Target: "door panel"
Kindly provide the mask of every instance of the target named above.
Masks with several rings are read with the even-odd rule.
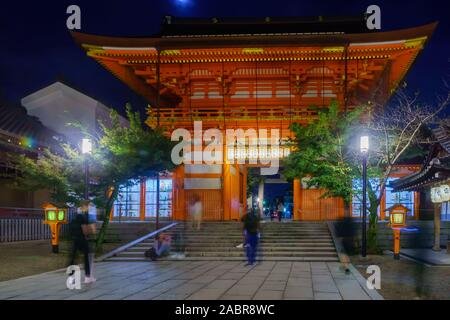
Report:
[[[312,189],[303,189],[301,197],[301,211],[300,220],[309,221],[319,221],[336,220],[344,217],[343,199],[339,198],[320,198],[325,192],[324,190]]]
[[[202,210],[203,208],[202,219],[204,220],[215,221],[219,221],[223,220],[222,199],[222,190],[185,190],[186,204],[186,210],[189,211],[189,208],[194,195],[194,194],[198,194],[202,203]],[[190,219],[189,212],[187,212],[186,218]]]

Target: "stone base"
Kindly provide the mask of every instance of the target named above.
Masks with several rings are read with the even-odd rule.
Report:
[[[440,252],[441,250],[440,246],[434,246],[433,245],[432,250],[436,252]]]

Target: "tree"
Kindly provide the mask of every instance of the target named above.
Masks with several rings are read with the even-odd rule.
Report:
[[[122,126],[116,111],[112,111],[110,115],[110,124],[99,123],[102,134],[90,137],[94,140],[94,148],[86,160],[78,149],[68,144],[62,144],[60,154],[45,149],[36,161],[21,155],[16,158],[17,169],[20,173],[16,180],[16,185],[20,188],[30,190],[46,189],[50,190],[52,200],[60,205],[78,206],[84,195],[84,161],[88,161],[90,178],[89,185],[89,192],[90,198],[98,207],[104,209],[103,222],[97,238],[97,246],[101,249],[109,222],[109,214],[117,197],[120,187],[133,183],[132,179],[143,177],[155,177],[161,172],[173,169],[174,165],[170,158],[171,150],[174,145],[161,129],[153,129],[143,125],[139,112],[131,112],[131,106],[127,103],[126,110],[129,126]]]
[[[363,107],[346,113],[340,112],[338,104],[334,102],[327,108],[318,109],[318,118],[307,125],[295,123],[290,127],[296,137],[289,142],[295,149],[285,161],[284,176],[289,179],[306,178],[308,187],[318,187],[326,190],[323,197],[341,197],[344,201],[345,216],[348,216],[353,192],[352,181],[357,174],[357,170],[353,167],[354,157],[354,151],[349,143],[352,138],[354,127],[363,111]]]
[[[264,211],[264,183],[266,179],[265,176],[261,175],[259,172],[259,168],[254,167],[254,168],[250,167],[248,168],[247,181],[247,189],[246,191],[247,197],[251,196],[252,205],[253,207],[253,189],[257,186],[258,186],[257,197],[259,199],[258,206],[259,214],[263,215]]]
[[[368,183],[367,187],[369,203],[368,209],[369,213],[368,246],[372,251],[376,251],[377,245],[376,241],[378,216],[377,212],[383,195],[386,189],[388,180],[396,164],[415,155],[419,147],[430,143],[425,134],[428,125],[440,121],[439,117],[448,107],[450,103],[450,90],[443,96],[437,96],[434,104],[427,104],[420,102],[418,94],[411,95],[400,89],[396,94],[391,104],[385,108],[379,105],[372,105],[368,119],[363,125],[363,129],[370,135],[371,145],[368,160],[368,175],[373,178],[375,183]]]
[[[292,142],[296,149],[291,153],[286,162],[285,176],[289,179],[310,177],[308,185],[326,189],[325,197],[337,196],[342,197],[347,211],[353,195],[359,196],[358,190],[361,186],[361,161],[358,145],[358,137],[363,131],[370,136],[370,149],[367,162],[368,184],[367,183],[368,197],[369,226],[368,233],[368,246],[369,252],[378,252],[377,243],[377,233],[378,209],[389,178],[396,164],[412,155],[422,141],[424,127],[434,121],[438,116],[450,103],[450,92],[444,98],[438,98],[435,105],[425,105],[419,102],[417,95],[411,96],[400,90],[391,104],[386,107],[375,105],[362,106],[345,114],[340,112],[336,104],[332,104],[328,110],[322,108],[318,113],[318,119],[305,126],[294,123],[292,127],[295,137]]]

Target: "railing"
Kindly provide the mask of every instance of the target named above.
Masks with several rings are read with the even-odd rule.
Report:
[[[177,222],[173,222],[173,223],[151,232],[137,239],[117,248],[103,255],[96,259],[98,262],[114,256],[128,249],[129,248],[134,246],[150,238],[154,237],[158,234],[173,227],[177,225]]]
[[[49,226],[44,224],[44,209],[26,208],[22,208],[0,207],[0,242],[28,241],[31,240],[42,240],[51,238],[51,234]],[[68,224],[62,225],[60,235],[64,236],[64,235],[68,234],[69,229]],[[71,221],[75,213],[75,210],[69,210],[69,221]]]
[[[170,122],[189,122],[193,120],[212,121],[219,121],[224,119],[228,121],[245,121],[258,119],[262,121],[291,120],[307,120],[317,116],[317,111],[306,108],[291,108],[288,106],[284,107],[247,107],[243,108],[237,107],[228,107],[224,110],[217,108],[193,108],[189,109],[185,108],[161,108],[159,112],[160,118],[161,121]],[[152,116],[156,116],[156,112],[152,110],[150,114]]]
[[[19,218],[0,218],[0,242],[7,242],[20,241],[35,240],[50,239],[51,235],[50,228],[46,225],[43,224],[43,218]]]

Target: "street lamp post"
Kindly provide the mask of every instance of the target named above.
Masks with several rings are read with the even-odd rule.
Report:
[[[84,162],[85,178],[84,176],[85,182],[84,200],[89,200],[89,171],[88,160],[87,155],[91,153],[92,151],[92,144],[89,138],[83,138],[82,141],[81,151],[84,156]]]
[[[369,149],[369,137],[364,135],[360,139],[360,149],[362,156],[362,179],[363,177],[362,196],[362,241],[361,256],[366,258],[367,248],[367,235],[366,228],[367,206],[366,192],[367,182],[367,156]]]

